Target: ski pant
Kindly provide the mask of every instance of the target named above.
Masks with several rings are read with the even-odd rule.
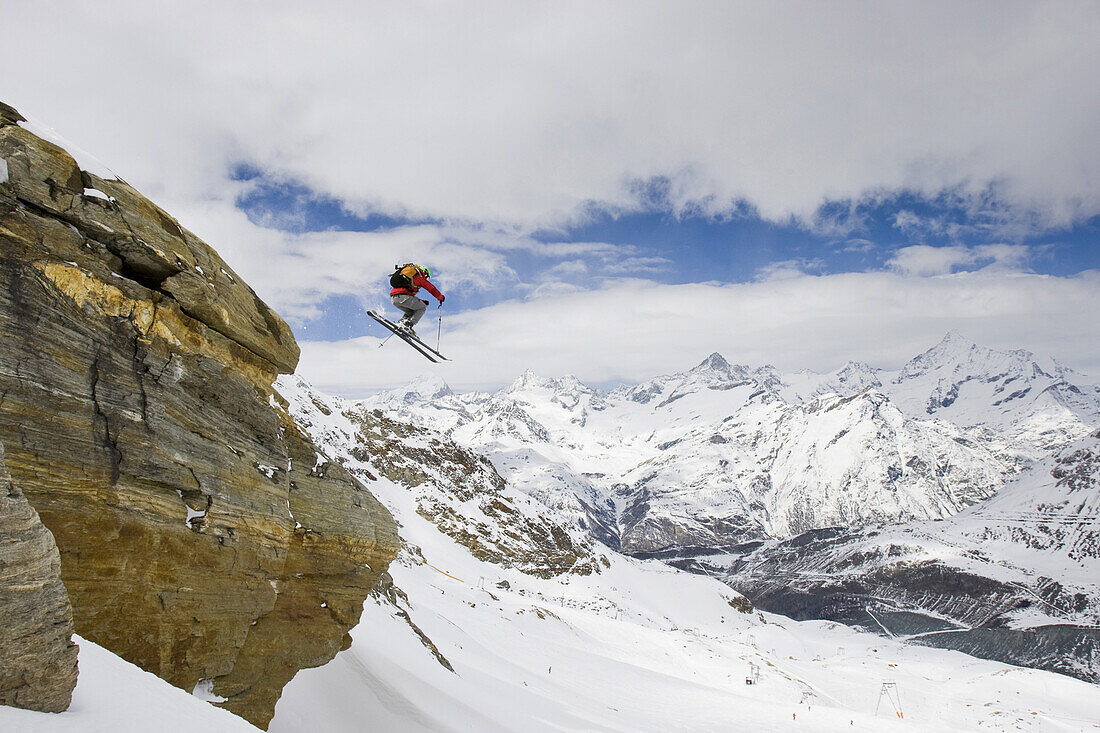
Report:
[[[425,313],[427,308],[428,302],[407,294],[399,294],[391,297],[391,303],[404,313],[402,320],[411,326],[415,326]]]

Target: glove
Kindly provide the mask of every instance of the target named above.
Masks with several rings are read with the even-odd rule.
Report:
[[[425,304],[427,306],[429,303],[429,301],[427,300],[422,299],[421,302]]]

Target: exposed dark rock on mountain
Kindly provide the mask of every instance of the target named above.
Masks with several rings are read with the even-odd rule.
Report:
[[[1056,456],[1037,464],[987,502],[946,520],[860,530],[837,528],[810,532],[785,541],[772,541],[732,548],[723,556],[685,550],[666,554],[670,563],[719,575],[760,607],[799,619],[830,619],[929,645],[955,649],[978,656],[1065,673],[1093,682],[1100,681],[1100,598],[1096,590],[1095,566],[1100,556],[1100,435],[1099,431],[1065,448]]]
[[[407,488],[416,502],[416,512],[479,559],[547,579],[562,574],[587,575],[601,572],[610,563],[586,534],[547,512],[507,483],[486,458],[464,448],[431,428],[388,418],[378,411],[319,394],[298,378],[282,378],[279,383],[296,420],[350,472],[368,483],[380,476]]]
[[[262,726],[268,722],[282,686],[301,668],[324,663],[345,645],[366,596],[397,550],[396,528],[388,512],[352,476],[317,459],[317,450],[273,399],[273,379],[294,369],[299,350],[287,325],[205,244],[129,186],[82,171],[65,151],[19,126],[15,110],[0,106],[0,154],[8,175],[0,178],[0,428],[11,475],[56,538],[77,632],[187,691],[206,680],[229,709]]]
[[[37,514],[10,479],[5,466],[3,446],[0,444],[0,615],[4,620],[0,627],[0,703],[47,712],[62,712],[68,708],[77,679],[77,647],[72,641],[72,611],[67,593],[60,577],[60,559],[53,537],[41,522]]]

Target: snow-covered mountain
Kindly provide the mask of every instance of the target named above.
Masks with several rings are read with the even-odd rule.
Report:
[[[586,541],[569,519],[514,488],[478,456],[439,431],[317,393],[302,381],[283,377],[277,385],[290,410],[323,452],[316,465],[332,460],[363,480],[399,522],[403,550],[390,567],[392,577],[367,604],[349,650],[322,668],[300,672],[284,692],[270,729],[275,733],[308,729],[359,730],[366,720],[375,728],[397,731],[523,731],[578,730],[635,731],[759,729],[764,730],[969,730],[986,725],[1036,731],[1085,719],[1098,697],[1094,687],[1070,678],[978,660],[949,651],[912,647],[830,623],[793,621],[755,610],[734,590],[712,578],[629,557]],[[576,408],[601,404],[592,391],[567,380],[536,380],[521,390],[574,391]],[[901,696],[882,697],[882,680],[894,681]],[[577,556],[572,563],[562,561],[563,548]]]
[[[608,545],[639,554],[676,546],[722,547],[756,539],[789,537],[812,529],[944,518],[990,496],[1024,466],[1100,425],[1100,391],[1061,366],[1041,362],[1026,352],[998,352],[970,344],[954,333],[892,374],[853,362],[834,373],[781,375],[775,368],[733,365],[716,353],[691,370],[603,393],[570,376],[552,380],[527,372],[499,393],[454,394],[441,380],[427,380],[365,400],[361,406],[444,431],[458,443],[485,455],[516,488],[563,513]]]
[[[441,430],[457,443],[488,457],[509,485],[555,511],[555,515],[613,548],[724,578],[762,606],[800,618],[826,618],[905,635],[928,634],[925,643],[954,644],[974,653],[1094,677],[1097,671],[1095,630],[1100,566],[1095,556],[1074,557],[1075,547],[1094,547],[1095,535],[1066,535],[1067,524],[1039,521],[1077,506],[1082,528],[1092,527],[1097,488],[1069,500],[1052,477],[1100,426],[1100,390],[1077,373],[1023,351],[1001,352],[978,346],[953,333],[894,372],[852,362],[831,374],[780,374],[774,368],[733,365],[716,353],[688,371],[601,393],[570,377],[546,379],[527,372],[499,393],[456,394],[435,379],[359,403],[402,421]]]
[[[1050,359],[1045,359],[1023,350],[1002,352],[979,346],[952,332],[939,344],[911,360],[899,372],[883,374],[884,389],[904,412],[916,416],[932,416],[959,426],[984,428],[996,432],[1009,439],[1017,449],[1030,449],[1029,458],[1038,458],[1086,434],[1100,422],[1100,387],[1084,382],[1084,377]]]
[[[283,376],[278,386],[298,424],[322,442],[333,459],[342,462],[360,480],[371,483],[383,477],[409,487],[415,493],[418,514],[431,518],[438,528],[479,558],[541,577],[567,573],[582,575],[598,572],[607,561],[592,538],[581,528],[552,516],[534,499],[510,486],[486,459],[433,430],[412,426],[373,410],[316,392],[301,377]]]
[[[1100,679],[1100,429],[1030,467],[990,499],[947,519],[852,530],[823,530],[784,541],[770,541],[732,553],[674,559],[674,563],[720,576],[764,607],[799,618],[829,618],[991,658],[1056,670],[1094,681]]]
[[[624,436],[574,431],[587,412],[591,424],[616,408],[616,400],[569,379],[545,380],[526,375],[511,393],[461,398],[424,381],[395,401],[389,413],[320,394],[298,378],[282,377],[277,385],[283,404],[320,451],[305,464],[319,474],[337,464],[362,481],[396,519],[403,548],[367,604],[344,652],[322,667],[300,671],[283,692],[269,729],[275,733],[306,730],[469,731],[714,731],[718,730],[923,731],[1078,729],[1093,722],[1100,696],[1095,685],[1040,670],[1016,668],[946,650],[919,647],[827,622],[793,620],[761,611],[720,580],[602,548],[575,520],[584,513],[563,514],[512,484],[492,463],[455,439],[481,427],[503,447],[512,438],[516,476],[535,482],[518,468],[535,447],[511,436],[550,436],[537,453],[567,461],[579,451],[605,452],[623,474],[636,466],[615,452]],[[1095,515],[1097,450],[1085,442],[1025,472],[994,500],[923,527],[944,528],[943,544],[968,562],[989,543],[1027,544],[1039,558],[1094,557],[1095,535],[1088,522],[1067,520]],[[250,726],[206,705],[203,688],[189,695],[83,641],[82,673],[70,711],[56,715],[0,707],[0,729],[52,733],[97,729],[244,730]],[[688,407],[687,413],[659,413],[634,446],[639,455],[664,437],[661,417],[685,421],[706,403],[686,393],[669,404]],[[1072,609],[1083,619],[1096,608],[1076,599],[1080,579],[1063,566],[1061,592],[1040,591],[1046,604]],[[860,400],[821,395],[801,406],[806,414],[835,413]],[[433,412],[442,430],[396,417],[419,413],[425,395],[447,407]],[[993,515],[1025,521],[1037,506],[1041,521],[982,540],[982,528],[1008,526]],[[663,400],[692,380],[709,381],[709,369],[668,380],[654,395]],[[747,406],[759,399],[718,378],[703,395],[733,395]],[[471,405],[493,401],[494,418],[481,423]],[[574,475],[600,492],[604,478],[577,470]],[[998,566],[1004,583],[1025,582],[1024,574]],[[836,530],[821,530],[786,541],[787,546]],[[990,560],[1006,550],[989,544]],[[317,542],[306,529],[300,541]]]

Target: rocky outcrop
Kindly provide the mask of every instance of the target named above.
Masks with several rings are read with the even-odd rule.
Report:
[[[21,128],[14,110],[0,106],[0,153],[9,174],[0,189],[0,437],[7,447],[9,470],[58,542],[63,580],[71,595],[76,631],[185,690],[202,683],[230,709],[257,724],[266,725],[283,684],[300,668],[324,663],[344,646],[364,599],[397,550],[396,526],[386,510],[354,479],[317,461],[312,445],[273,399],[274,376],[294,370],[299,350],[288,327],[209,247],[124,182],[104,180],[80,169],[68,153]]]
[[[416,501],[416,512],[479,559],[548,579],[562,574],[587,575],[602,572],[610,563],[589,537],[509,485],[486,458],[461,447],[445,435],[426,427],[388,418],[378,410],[323,395],[298,378],[281,378],[278,386],[296,420],[330,456],[365,483],[384,478],[404,487]]]
[[[235,274],[216,252],[122,180],[105,180],[78,167],[74,159],[63,150],[13,123],[0,126],[0,155],[7,163],[10,192],[28,211],[69,225],[91,254],[114,272],[171,298],[180,310],[266,361],[274,371],[293,372],[300,352],[288,326]],[[89,265],[88,256],[75,259],[79,265]],[[101,249],[89,245],[88,239],[101,245]],[[9,113],[0,120],[20,117]]]
[[[77,679],[77,647],[71,640],[73,632],[72,612],[67,592],[60,578],[60,559],[53,537],[41,522],[37,514],[8,476],[4,461],[4,450],[0,444],[0,615],[5,620],[0,626],[0,704],[48,712],[62,712],[68,708]]]
[[[351,453],[354,458],[369,458],[370,465],[392,481],[409,487],[432,486],[436,491],[418,493],[417,511],[457,543],[466,547],[475,558],[546,578],[566,573],[585,575],[601,572],[602,566],[590,540],[574,540],[566,526],[552,518],[528,513],[516,498],[505,494],[506,482],[486,458],[464,449],[444,437],[387,418],[378,411],[350,411],[359,425],[358,444]],[[469,506],[476,506],[479,517],[468,516]],[[508,528],[502,533],[494,530],[492,525]]]

